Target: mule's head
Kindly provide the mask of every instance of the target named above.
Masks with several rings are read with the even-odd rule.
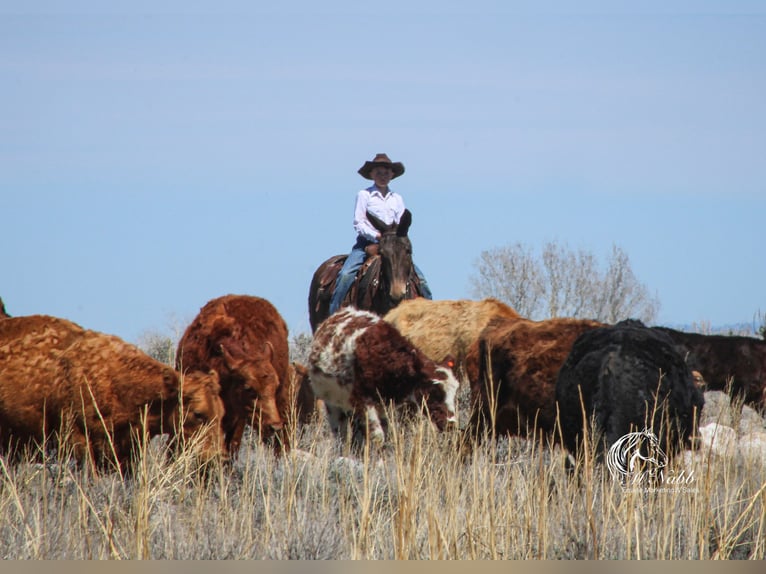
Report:
[[[383,281],[388,287],[388,294],[394,307],[406,297],[409,278],[413,269],[412,254],[412,245],[408,236],[408,232],[412,218],[410,210],[405,210],[398,224],[394,223],[387,225],[368,211],[367,215],[370,222],[381,234],[379,241],[379,253],[381,257],[381,269]]]

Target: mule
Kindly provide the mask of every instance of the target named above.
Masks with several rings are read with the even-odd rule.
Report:
[[[367,214],[368,219],[381,234],[378,246],[378,255],[368,257],[359,271],[355,281],[340,306],[353,306],[382,316],[405,299],[411,299],[421,296],[420,283],[414,268],[412,257],[412,246],[408,234],[412,219],[411,212],[406,208],[398,223],[386,224],[369,212]],[[312,278],[309,294],[309,316],[312,334],[329,315],[329,308],[337,277],[348,255],[336,255],[323,262],[317,269]]]

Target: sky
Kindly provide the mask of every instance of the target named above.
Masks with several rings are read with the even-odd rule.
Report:
[[[269,299],[287,321],[291,335],[309,331],[307,299],[311,275],[325,258],[349,251],[355,239],[352,221],[355,194],[368,184],[356,170],[380,151],[405,164],[406,173],[391,183],[413,213],[411,231],[415,261],[427,277],[436,299],[472,298],[470,278],[481,252],[519,242],[535,250],[550,241],[591,252],[605,262],[614,244],[626,252],[635,275],[659,301],[658,325],[749,323],[766,311],[764,232],[766,213],[766,2],[737,0],[551,1],[334,1],[236,2],[25,2],[0,1],[0,246],[0,294],[10,315],[50,314],[136,343],[148,333],[179,334],[207,301],[232,292]]]

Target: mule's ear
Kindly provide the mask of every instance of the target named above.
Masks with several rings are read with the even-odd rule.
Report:
[[[412,222],[412,215],[409,209],[405,209],[402,215],[398,224],[397,231],[397,236],[402,237],[406,237],[408,233],[409,228]]]
[[[387,225],[381,220],[373,214],[367,210],[366,214],[367,218],[370,222],[379,232],[383,233],[389,230],[391,226]]]

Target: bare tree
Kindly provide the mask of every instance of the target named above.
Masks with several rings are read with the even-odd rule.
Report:
[[[477,274],[471,277],[472,294],[477,297],[495,297],[509,304],[523,316],[535,319],[566,316],[571,317],[590,318],[608,323],[614,323],[625,318],[637,318],[649,324],[656,318],[660,303],[636,277],[631,268],[628,256],[620,247],[613,246],[605,271],[601,271],[595,256],[584,250],[573,251],[555,242],[549,242],[544,245],[539,258],[527,247],[519,243],[482,252],[475,265]]]
[[[494,297],[509,304],[518,312],[524,315],[525,311],[535,309],[539,306],[545,290],[542,272],[529,249],[520,243],[482,252],[479,261],[476,265],[478,276],[470,278],[479,297]],[[514,278],[514,282],[510,282],[508,278]]]

